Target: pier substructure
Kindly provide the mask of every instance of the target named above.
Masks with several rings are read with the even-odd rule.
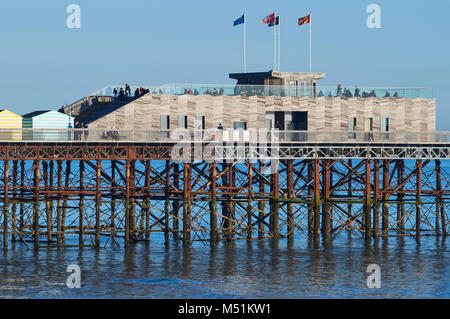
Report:
[[[314,146],[281,147],[279,160],[271,162],[268,158],[203,161],[189,163],[172,160],[171,152],[173,145],[100,144],[72,145],[47,144],[33,145],[13,143],[0,146],[0,189],[2,207],[0,221],[1,248],[6,249],[18,245],[41,247],[71,245],[102,247],[109,245],[119,246],[141,241],[180,242],[188,245],[196,241],[211,245],[221,240],[287,239],[291,243],[297,239],[331,240],[345,231],[352,236],[366,239],[396,236],[413,236],[419,240],[424,236],[446,236],[449,232],[448,211],[450,187],[450,175],[443,164],[450,156],[436,145],[421,153],[411,153],[399,146],[398,152],[369,145],[364,153],[356,147]]]

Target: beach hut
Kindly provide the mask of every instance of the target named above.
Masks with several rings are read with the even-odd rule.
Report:
[[[20,140],[22,136],[21,132],[22,124],[22,117],[8,110],[0,110],[0,140]]]
[[[66,130],[74,128],[74,117],[70,116],[66,114],[51,110],[46,110],[44,111],[37,111],[23,115],[23,123],[22,125],[24,129],[34,129],[32,130],[24,130],[23,138],[26,140],[71,140],[72,133]]]

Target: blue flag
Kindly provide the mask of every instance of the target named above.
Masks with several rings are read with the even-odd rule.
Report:
[[[244,19],[244,15],[241,16],[241,17],[237,19],[233,22],[233,26],[236,26],[244,23],[245,22]]]

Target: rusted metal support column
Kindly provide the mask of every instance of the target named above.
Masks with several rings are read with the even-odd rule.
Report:
[[[80,194],[79,215],[79,244],[81,247],[84,243],[84,194],[83,196],[84,190],[84,181],[85,165],[84,160],[80,160],[79,162],[80,176],[80,187]]]
[[[308,159],[307,168],[307,179],[309,184],[307,188],[308,190],[308,198],[314,198],[314,185],[313,181],[314,177],[314,162],[309,160]],[[314,234],[314,204],[312,199],[311,201],[309,201],[307,205],[308,215],[308,236],[313,238]]]
[[[18,169],[18,164],[17,160],[14,160],[13,163],[13,192],[12,196],[14,200],[12,207],[11,216],[11,239],[14,243],[16,241],[17,225],[17,214],[16,216],[17,210],[16,198],[17,196],[17,189]]]
[[[371,237],[371,225],[372,221],[371,214],[371,160],[366,158],[365,163],[365,188],[364,205],[365,227],[365,237],[368,241]]]
[[[287,232],[288,242],[292,242],[294,238],[294,203],[292,202],[293,198],[293,160],[288,160],[287,163],[287,193],[286,195],[288,199],[287,210]]]
[[[33,216],[34,244],[35,248],[39,248],[39,235],[40,231],[39,222],[39,215],[40,209],[39,205],[40,187],[39,183],[40,177],[40,161],[35,159],[34,164],[34,197]]]
[[[50,241],[53,241],[54,233],[53,227],[54,228],[53,218],[54,204],[53,196],[52,194],[48,196],[50,196],[49,205],[49,212],[50,228],[49,226],[50,232],[49,237]],[[53,191],[54,173],[54,162],[52,159],[49,163],[49,190]]]
[[[234,192],[235,180],[235,173],[234,166],[230,164],[229,166],[228,175],[228,184],[230,188],[228,190],[228,194],[226,203],[228,220],[228,226],[226,230],[226,236],[227,240],[232,240],[234,236],[234,230],[235,222],[234,224],[235,214],[235,205],[233,201],[233,197],[232,193]]]
[[[62,228],[61,240],[63,240],[65,236],[65,226],[67,207],[67,197],[68,196],[64,195],[63,207],[62,211],[61,222],[61,230]],[[66,161],[65,181],[64,189],[67,191],[69,190],[69,185],[71,169],[71,161]]]
[[[230,211],[227,198],[225,187],[229,185],[228,180],[229,182],[229,174],[228,172],[229,168],[229,164],[225,163],[222,163],[222,165],[223,173],[221,178],[222,180],[222,185],[223,187],[220,198],[221,202],[222,221],[221,223],[222,235],[222,239],[224,239],[228,238],[229,218],[229,213]]]
[[[232,225],[233,211],[232,196],[230,193],[232,192],[231,188],[233,184],[233,175],[232,171],[233,169],[232,165],[228,163],[222,165],[226,171],[222,177],[223,185],[224,187],[228,186],[228,188],[223,196],[222,203],[223,227],[223,238],[230,240],[232,239]]]
[[[116,198],[115,194],[117,190],[115,186],[116,180],[116,161],[111,159],[111,202],[110,206],[111,214],[109,226],[111,229],[111,236],[115,236],[116,234],[116,225],[115,221],[116,217]]]
[[[247,212],[247,240],[251,240],[252,238],[253,227],[252,226],[253,202],[252,204],[253,194],[253,165],[249,160],[248,167],[248,191]]]
[[[330,190],[330,160],[323,160],[322,163],[323,170],[322,177],[323,196],[322,213],[322,233],[325,240],[330,240],[331,222],[331,208],[330,199],[331,195]]]
[[[100,247],[100,226],[101,204],[101,171],[102,165],[100,160],[97,160],[96,165],[96,200],[95,205],[96,209],[95,226],[95,245],[96,247]]]
[[[348,201],[347,210],[348,208],[348,216],[351,216],[348,218],[353,218],[353,207],[352,202],[353,198],[353,194],[352,190],[353,186],[351,175],[351,169],[349,168],[353,168],[353,164],[351,159],[349,159],[348,162],[348,173],[350,177],[348,178],[347,189],[348,187],[347,195],[349,200]]]
[[[210,205],[210,241],[215,244],[218,240],[217,217],[217,208],[216,177],[216,163],[215,161],[210,164],[210,198],[211,196]]]
[[[379,160],[374,160],[374,200],[375,202],[373,206],[373,236],[374,238],[378,238],[380,234],[380,215],[379,217],[380,209],[380,173]]]
[[[23,159],[20,163],[20,198],[22,199],[24,198],[25,190],[25,162]],[[24,224],[24,214],[25,210],[23,200],[21,200],[19,210],[19,231],[21,235],[22,236],[23,236]]]
[[[9,236],[8,232],[9,210],[9,194],[8,196],[9,190],[9,162],[6,158],[6,160],[4,160],[4,183],[3,214],[4,215],[3,222],[3,247],[4,249],[8,249],[8,244]]]
[[[320,239],[320,212],[321,202],[320,179],[320,163],[318,159],[314,159],[314,172],[313,176],[314,180],[314,198],[313,202],[314,208],[314,227],[313,232],[315,241],[319,241]]]
[[[389,194],[388,193],[390,185],[390,174],[389,170],[390,166],[390,161],[388,160],[383,160],[383,189],[382,196],[383,200],[382,213],[382,234],[383,238],[388,236],[389,221],[389,206],[388,202],[389,198]]]
[[[436,160],[436,185],[437,195],[436,216],[436,226],[437,232],[439,232],[439,214],[440,216],[440,221],[442,229],[442,232],[443,236],[447,236],[446,225],[445,211],[445,207],[443,201],[443,197],[441,175],[441,165],[440,160]]]
[[[135,241],[137,240],[136,227],[136,219],[135,186],[135,163],[136,161],[134,159],[130,161],[130,167],[129,186],[131,194],[130,195],[130,209],[129,218],[130,238],[131,240]]]
[[[183,190],[184,194],[183,199],[183,244],[189,244],[191,240],[191,175],[192,163],[184,163],[183,186]]]
[[[131,209],[130,194],[130,178],[131,174],[130,161],[128,158],[125,163],[125,168],[126,174],[125,179],[126,179],[125,200],[125,228],[124,239],[125,245],[128,245],[130,240],[130,213]]]
[[[52,213],[49,200],[48,199],[48,192],[45,196],[46,217],[47,231],[47,236],[48,242],[51,242],[53,237],[52,230],[53,226],[52,225]],[[46,160],[42,161],[43,169],[44,190],[47,192],[49,191],[49,168],[48,163]]]
[[[56,223],[57,221],[57,245],[61,245],[62,233],[61,221],[62,207],[61,209],[62,202],[61,198],[62,198],[61,194],[62,190],[62,161],[58,160],[57,163],[57,187],[58,191],[57,210]]]
[[[150,207],[151,193],[150,189],[151,185],[150,186],[151,166],[151,161],[146,159],[145,164],[145,197],[143,203],[143,212],[145,221],[144,232],[145,236],[145,241],[149,241],[150,239]]]
[[[405,234],[404,224],[405,226],[404,213],[404,206],[403,202],[404,200],[404,196],[403,192],[404,188],[403,186],[399,188],[397,196],[397,232],[401,234]],[[402,182],[403,184],[404,176],[404,161],[399,159],[397,173],[398,184],[399,186]]]
[[[137,233],[137,237],[141,240],[142,240],[146,241],[145,236],[145,231],[146,215],[145,206],[146,206],[145,202],[146,192],[145,188],[145,184],[144,182],[144,186],[140,188],[140,193],[143,194],[142,199],[141,205],[139,205],[140,208],[139,225],[137,225],[138,230]],[[139,162],[143,163],[145,168],[143,174],[145,178],[146,173],[145,169],[146,169],[145,161],[141,161]],[[169,179],[169,183],[170,185],[170,181]],[[170,215],[170,210],[169,213]]]
[[[417,160],[416,163],[417,170],[416,183],[416,187],[417,191],[416,196],[416,238],[420,240],[421,224],[421,206],[422,204],[421,199],[422,185],[421,187],[422,179],[422,170],[423,164],[421,160]]]
[[[173,200],[172,201],[173,221],[172,221],[174,237],[174,240],[179,240],[179,213],[180,203],[178,199],[180,195],[176,195],[177,198]],[[173,182],[178,191],[179,188],[180,182],[180,176],[179,163],[174,163],[174,167]]]
[[[264,237],[264,223],[262,222],[264,218],[265,213],[265,200],[266,202],[264,191],[265,193],[265,185],[264,180],[261,175],[260,177],[259,175],[258,185],[259,189],[259,194],[260,198],[258,202],[258,238],[261,239]],[[259,161],[259,171],[262,176],[265,169],[263,161]]]
[[[279,164],[277,161],[276,164],[272,164],[272,186],[273,184],[272,191],[273,189],[272,196],[272,203],[271,207],[272,213],[272,235],[274,239],[279,239],[280,235],[279,230]]]
[[[165,212],[164,219],[164,235],[165,243],[169,243],[170,235],[170,203],[170,172],[171,168],[170,161],[166,159],[165,172],[165,203],[164,214]]]

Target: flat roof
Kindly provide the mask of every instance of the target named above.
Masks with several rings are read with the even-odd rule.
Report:
[[[230,73],[228,78],[236,79],[238,82],[238,84],[244,84],[263,85],[265,79],[270,78],[290,79],[302,81],[313,80],[317,80],[322,79],[326,77],[326,73],[319,73],[297,72],[283,72],[271,70],[266,72],[259,72],[237,73]]]

